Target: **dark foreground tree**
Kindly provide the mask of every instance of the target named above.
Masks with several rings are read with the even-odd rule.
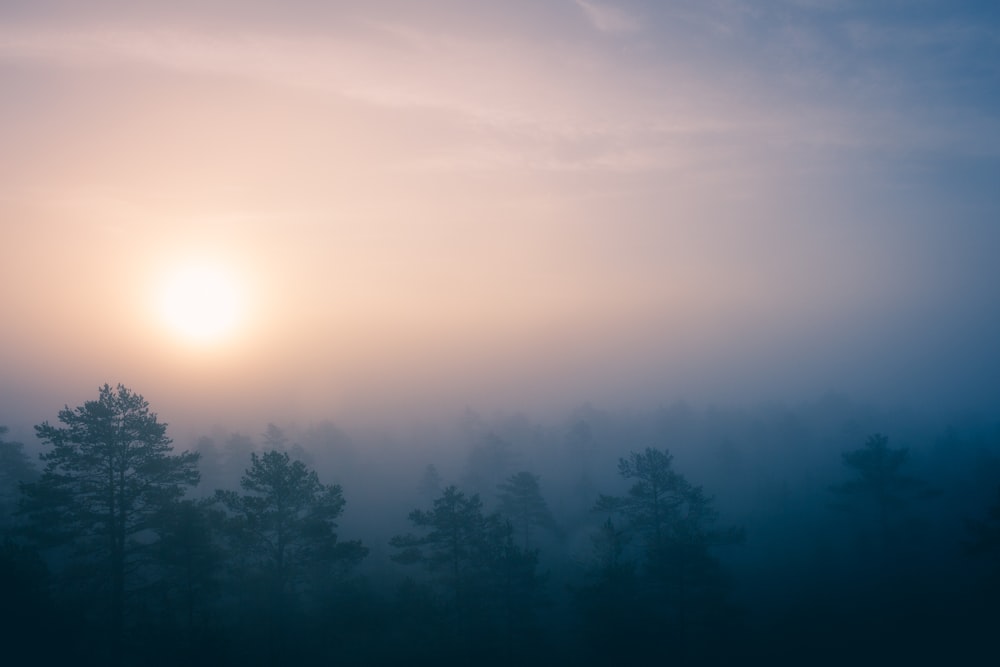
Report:
[[[630,540],[629,535],[608,518],[591,538],[592,553],[587,565],[586,584],[572,589],[582,620],[583,633],[593,664],[612,664],[617,661],[635,661],[641,659],[646,645],[656,639],[645,636],[650,624],[647,620],[648,613],[639,594],[640,588],[633,563],[626,558],[625,552]],[[622,637],[630,637],[629,641],[623,642]]]
[[[340,541],[336,521],[342,514],[345,504],[341,486],[321,484],[316,472],[284,452],[272,450],[261,454],[251,453],[251,464],[240,481],[241,492],[217,490],[215,499],[226,513],[225,529],[230,541],[230,569],[243,611],[244,625],[251,632],[242,643],[245,652],[239,660],[251,663],[264,657],[271,664],[299,663],[306,659],[301,653],[305,645],[295,637],[304,626],[304,602],[320,602],[368,552],[359,541]]]
[[[219,593],[222,562],[222,551],[216,538],[217,527],[221,520],[221,512],[213,507],[211,499],[183,500],[168,507],[158,519],[160,524],[160,539],[153,554],[163,575],[158,587],[164,602],[163,617],[171,617],[183,627],[187,645],[192,646],[198,630],[208,627],[210,602]]]
[[[619,461],[619,474],[632,483],[626,496],[600,496],[595,510],[621,516],[627,531],[638,537],[640,546],[639,573],[642,593],[634,603],[643,610],[645,622],[633,631],[655,644],[665,628],[675,639],[675,659],[682,664],[697,654],[703,654],[712,647],[707,639],[727,627],[732,610],[726,602],[728,584],[712,551],[715,547],[739,543],[743,538],[742,530],[733,527],[721,528],[716,527],[718,513],[711,498],[672,468],[673,457],[668,451],[648,448],[642,453],[634,452]],[[602,529],[603,542],[614,546],[612,524],[607,522]],[[617,565],[618,574],[628,571]]]
[[[0,640],[0,654],[4,665],[53,665],[78,663],[79,636],[85,631],[58,608],[52,598],[49,571],[39,553],[26,546],[5,538],[0,541]]]
[[[144,398],[120,384],[114,389],[106,384],[100,388],[98,398],[74,409],[66,407],[57,414],[62,427],[45,422],[35,427],[37,436],[51,448],[40,456],[46,467],[38,481],[23,486],[22,509],[29,519],[28,533],[43,547],[69,546],[76,563],[83,564],[91,590],[106,595],[111,659],[120,662],[127,590],[141,552],[157,538],[157,520],[167,506],[181,498],[186,487],[198,483],[197,455],[189,452],[174,455],[164,422],[160,423]]]
[[[269,451],[261,455],[251,453],[251,463],[240,482],[243,493],[231,491],[216,491],[216,499],[228,511],[230,532],[252,572],[262,578],[272,597],[270,602],[282,607],[289,601],[285,598],[312,575],[329,576],[357,564],[367,553],[367,548],[357,541],[340,541],[336,521],[343,512],[345,502],[340,485],[322,485],[316,473],[300,461],[292,460],[287,452]]]

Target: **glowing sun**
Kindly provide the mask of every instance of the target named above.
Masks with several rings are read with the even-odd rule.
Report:
[[[175,335],[192,342],[213,343],[227,339],[236,333],[243,315],[243,300],[241,292],[233,276],[221,267],[206,265],[187,265],[174,270],[165,278],[161,291],[158,305],[161,320]]]

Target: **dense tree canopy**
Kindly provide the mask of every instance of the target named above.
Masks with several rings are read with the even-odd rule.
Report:
[[[267,578],[276,595],[281,595],[293,588],[315,567],[331,569],[353,566],[365,556],[368,550],[357,541],[340,541],[336,521],[344,510],[345,502],[340,485],[322,485],[317,474],[300,461],[292,460],[288,453],[271,450],[262,454],[252,453],[250,466],[239,483],[244,493],[218,490],[216,498],[229,513],[232,533],[251,566]]]
[[[607,493],[579,496],[577,454],[565,446],[559,424],[544,432],[516,419],[484,423],[481,435],[496,433],[515,459],[536,467],[505,474],[487,498],[441,481],[461,471],[461,460],[448,460],[445,449],[406,450],[365,445],[356,461],[331,450],[314,465],[297,459],[295,442],[312,431],[270,425],[261,438],[232,437],[217,429],[210,439],[191,437],[215,468],[211,489],[185,497],[204,461],[171,450],[165,428],[142,400],[127,389],[104,387],[95,402],[61,411],[59,423],[38,425],[44,452],[39,474],[21,446],[0,439],[0,479],[7,490],[21,486],[19,515],[0,507],[7,538],[0,537],[0,663],[9,664],[274,666],[288,664],[428,665],[671,664],[799,664],[804,654],[820,663],[967,662],[988,647],[996,624],[1000,542],[995,429],[977,440],[906,437],[915,443],[912,458],[879,435],[847,454],[822,449],[831,437],[856,437],[871,425],[811,430],[746,422],[728,434],[728,422],[714,421],[703,439],[691,413],[680,414],[686,427],[665,429],[678,443],[670,449],[628,449],[639,430],[611,426],[600,414],[593,415],[593,482]],[[764,465],[780,437],[782,457],[804,438],[816,438],[813,456]],[[360,493],[359,514],[347,513],[341,486],[320,482],[327,475],[346,480]],[[720,441],[743,452],[736,465],[712,466]],[[747,548],[721,551],[717,547],[740,540],[743,531],[727,527],[726,515],[750,527]],[[830,483],[840,476],[835,498],[852,511],[845,522],[829,511]],[[883,508],[892,539],[885,551],[873,552]],[[939,503],[911,503],[932,488],[921,477],[949,490]],[[686,475],[695,473],[720,494],[718,502]],[[543,535],[558,519],[560,540]],[[468,440],[459,433],[453,442],[461,453]],[[545,472],[544,499],[537,470]],[[349,532],[365,542],[342,539]]]

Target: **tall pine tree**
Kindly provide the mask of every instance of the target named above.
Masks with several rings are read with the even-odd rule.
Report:
[[[121,662],[127,592],[141,554],[157,538],[157,521],[165,507],[181,498],[186,487],[198,483],[197,453],[174,454],[165,428],[142,396],[119,384],[115,389],[106,384],[100,388],[98,398],[76,408],[66,407],[57,414],[61,427],[45,422],[35,427],[37,436],[51,448],[40,455],[45,467],[38,481],[23,486],[22,509],[29,519],[28,533],[43,547],[65,546],[71,549],[76,563],[83,563],[87,590],[100,593],[106,603],[110,656],[113,662]]]

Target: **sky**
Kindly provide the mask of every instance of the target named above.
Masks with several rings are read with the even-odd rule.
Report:
[[[882,403],[1000,412],[1000,22],[1000,6],[993,2],[788,0],[757,1],[459,0],[336,2],[49,2],[4,0],[0,10],[0,424],[32,424],[95,397],[98,385],[120,382],[143,394],[167,423],[202,424],[410,413],[434,409],[549,410],[589,401],[608,406],[804,400],[831,390]],[[184,331],[221,312],[230,313],[211,337]],[[200,311],[165,312],[169,289],[181,304],[201,300]]]

